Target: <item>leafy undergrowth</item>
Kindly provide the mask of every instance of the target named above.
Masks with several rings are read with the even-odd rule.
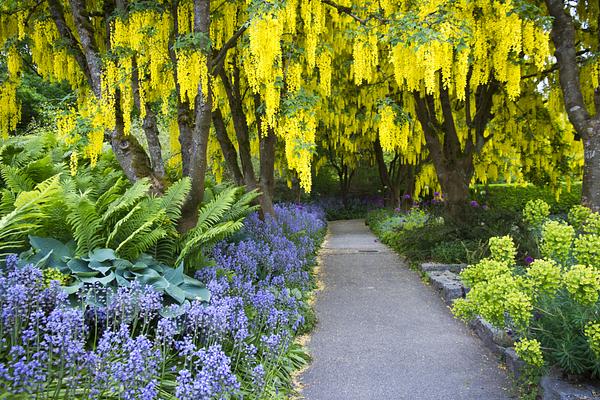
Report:
[[[78,291],[79,301],[70,300],[56,281],[33,265],[20,266],[16,256],[10,256],[0,272],[0,333],[0,390],[9,398],[28,398],[221,399],[237,398],[262,399],[285,398],[291,391],[291,373],[307,363],[307,354],[293,339],[311,327],[314,319],[307,301],[315,284],[311,271],[316,261],[316,254],[324,236],[324,215],[318,208],[298,206],[276,206],[277,220],[269,218],[262,222],[255,213],[246,219],[244,228],[233,237],[216,245],[213,251],[213,264],[196,272],[195,277],[207,286],[211,295],[209,302],[199,300],[185,301],[183,305],[166,306],[161,292],[135,282],[114,291],[97,285],[85,285]]]
[[[475,201],[467,205],[454,216],[446,215],[444,206],[428,207],[415,207],[407,211],[382,209],[368,213],[367,222],[376,235],[386,244],[410,260],[416,262],[432,261],[444,263],[474,263],[489,254],[488,243],[489,238],[509,234],[516,238],[519,244],[519,257],[526,257],[535,251],[535,243],[522,222],[520,213],[502,209],[497,209],[481,206]]]

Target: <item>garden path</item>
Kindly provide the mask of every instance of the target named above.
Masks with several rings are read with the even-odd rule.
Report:
[[[335,400],[374,399],[378,400],[477,399],[493,400],[508,399],[511,386],[497,359],[463,323],[454,319],[449,310],[435,291],[422,283],[418,274],[410,269],[398,256],[377,240],[362,220],[330,222],[328,237],[321,252],[321,267],[324,290],[317,295],[316,310],[319,321],[308,346],[313,359],[311,366],[302,376],[302,395],[309,400]]]

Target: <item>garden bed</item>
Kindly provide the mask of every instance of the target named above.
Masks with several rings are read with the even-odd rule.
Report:
[[[600,341],[598,315],[600,284],[600,216],[581,206],[574,206],[567,215],[551,215],[551,207],[543,201],[529,201],[521,215],[522,222],[514,225],[509,234],[491,236],[485,243],[485,249],[470,260],[463,260],[469,265],[446,262],[430,262],[418,263],[420,271],[427,278],[458,317],[466,321],[487,346],[504,360],[508,369],[530,396],[532,388],[537,387],[543,399],[585,399],[600,398],[600,386],[597,380],[600,363]],[[384,211],[371,215],[371,226],[381,240],[406,256],[405,247],[419,239],[421,234],[431,232],[435,228],[446,230],[448,223],[422,210],[412,210],[407,213]],[[409,250],[408,254],[424,254]],[[408,256],[410,261],[415,262],[415,257]]]
[[[307,362],[307,354],[295,341],[295,337],[311,328],[314,318],[307,301],[315,284],[312,274],[317,252],[324,237],[324,215],[319,209],[299,206],[276,206],[277,220],[269,217],[263,222],[254,213],[245,220],[245,227],[233,237],[216,245],[212,265],[197,271],[196,278],[207,285],[211,296],[208,302],[198,300],[168,306],[162,294],[149,287],[136,283],[113,292],[94,285],[80,290],[79,300],[94,298],[96,305],[89,301],[71,302],[58,284],[33,265],[20,266],[17,257],[7,258],[7,267],[0,272],[0,328],[3,339],[0,343],[0,389],[11,398],[51,397],[56,398],[123,398],[152,399],[275,398],[291,392],[291,373]]]

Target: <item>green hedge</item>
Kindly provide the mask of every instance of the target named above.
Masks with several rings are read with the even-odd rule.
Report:
[[[481,204],[485,204],[493,208],[499,208],[509,210],[516,212],[520,212],[528,201],[538,199],[542,199],[550,205],[553,213],[566,213],[573,206],[580,203],[581,191],[581,183],[577,183],[572,185],[570,193],[565,184],[557,201],[556,194],[548,187],[538,187],[533,185],[495,184],[477,186],[472,189],[472,197]]]

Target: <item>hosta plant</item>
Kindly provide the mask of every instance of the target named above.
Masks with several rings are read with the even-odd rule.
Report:
[[[54,275],[62,280],[64,290],[69,294],[74,294],[87,285],[98,285],[106,288],[131,287],[134,281],[143,286],[149,286],[157,292],[162,294],[168,302],[181,304],[188,300],[196,300],[207,301],[211,298],[209,292],[201,282],[183,273],[183,263],[176,268],[169,267],[147,254],[141,254],[136,260],[131,261],[118,257],[114,250],[106,248],[97,248],[91,251],[84,257],[76,256],[74,242],[64,244],[55,239],[30,236],[31,249],[20,256],[22,264],[32,264],[46,271],[56,271],[62,275]]]
[[[520,266],[516,259],[516,245],[510,237],[494,238],[490,240],[490,257],[466,268],[461,274],[461,278],[470,289],[465,299],[458,300],[453,307],[457,316],[468,320],[479,314],[495,326],[512,332],[516,341],[515,349],[523,360],[536,367],[556,365],[569,375],[600,378],[600,241],[595,227],[600,215],[578,206],[571,210],[567,220],[550,219],[547,206],[539,200],[527,205],[524,217],[531,225],[538,238],[540,258]]]

